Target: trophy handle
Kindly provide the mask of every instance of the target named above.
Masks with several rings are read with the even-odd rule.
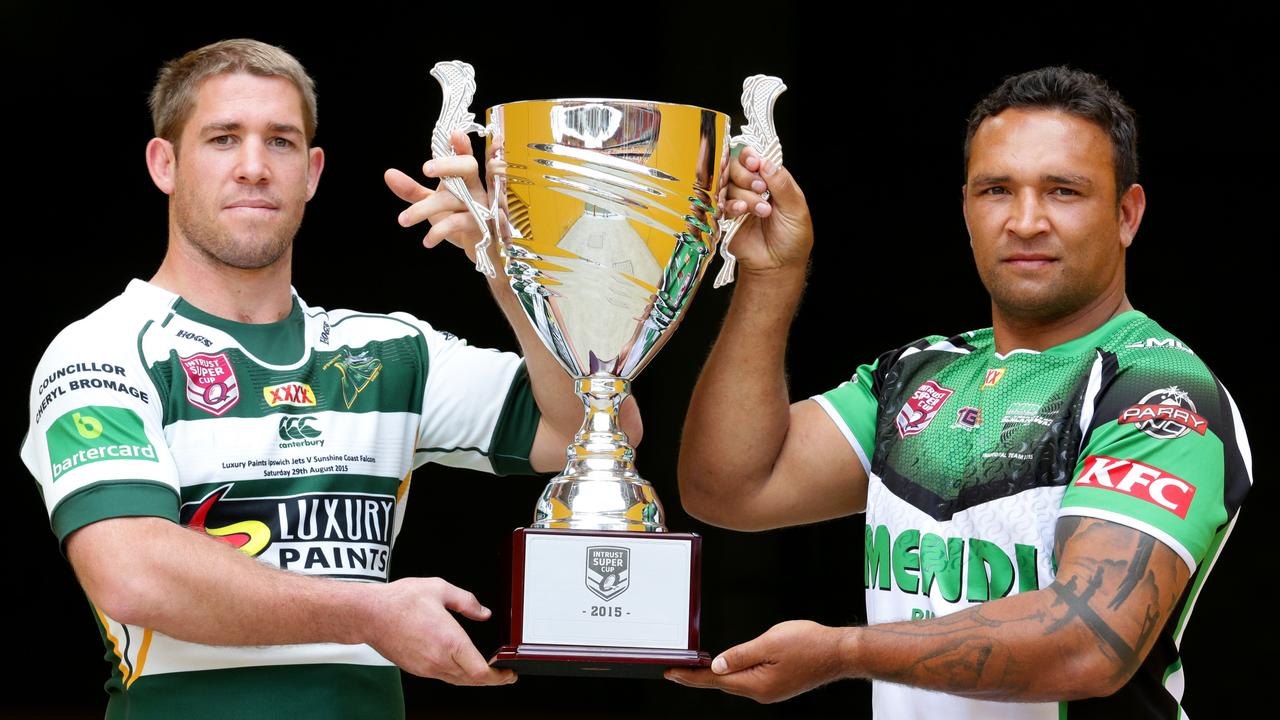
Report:
[[[437,63],[429,73],[440,83],[443,94],[441,110],[433,130],[431,142],[432,158],[457,156],[449,140],[453,132],[458,131],[468,134],[474,132],[483,137],[488,135],[493,129],[476,123],[474,114],[468,110],[476,89],[474,68],[468,63],[456,60]],[[491,278],[496,277],[496,272],[487,252],[492,236],[489,222],[496,214],[495,210],[483,207],[473,199],[464,181],[458,176],[441,177],[441,184],[455,196],[464,203],[480,227],[482,238],[475,246],[476,260],[476,270]]]
[[[780,166],[782,162],[782,149],[774,126],[773,111],[777,98],[787,89],[781,78],[764,75],[755,75],[744,80],[741,102],[748,122],[741,128],[742,134],[731,138],[731,145],[749,147],[762,156]],[[729,249],[732,238],[750,215],[745,213],[735,218],[718,221],[720,253],[724,261],[721,269],[712,286],[718,288],[733,282],[736,258]],[[770,195],[767,190],[762,197],[767,201]]]

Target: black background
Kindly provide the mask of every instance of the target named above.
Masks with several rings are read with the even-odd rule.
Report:
[[[5,135],[9,323],[19,325],[5,362],[15,406],[6,421],[8,645],[16,682],[56,687],[55,692],[5,692],[3,714],[100,717],[107,669],[90,611],[50,532],[38,495],[16,452],[26,425],[25,397],[38,357],[59,329],[120,293],[129,278],[153,275],[166,247],[166,199],[148,180],[142,149],[152,134],[145,99],[160,63],[208,42],[244,35],[281,45],[298,57],[317,81],[326,170],[296,242],[294,285],[311,305],[380,311],[407,310],[480,346],[514,347],[514,341],[478,277],[456,249],[423,250],[420,232],[394,224],[401,205],[381,182],[388,166],[419,174],[440,94],[426,70],[439,59],[466,59],[476,67],[479,88],[472,109],[518,99],[579,96],[632,97],[703,105],[731,112],[739,125],[741,80],[760,71],[781,76],[790,86],[775,108],[787,163],[811,202],[817,236],[810,287],[792,332],[789,359],[793,398],[806,397],[834,386],[881,351],[930,333],[948,334],[989,324],[989,305],[973,267],[960,211],[961,144],[967,110],[1005,75],[1049,64],[1067,63],[1105,76],[1138,112],[1147,214],[1128,260],[1131,301],[1189,344],[1232,390],[1253,436],[1256,488],[1200,599],[1183,643],[1189,715],[1213,714],[1222,699],[1256,695],[1257,671],[1239,652],[1273,634],[1266,609],[1271,572],[1261,540],[1268,504],[1271,377],[1268,359],[1275,231],[1274,48],[1257,44],[1275,19],[1230,12],[1195,18],[1101,4],[1107,16],[1085,17],[1083,4],[1027,17],[1025,7],[974,6],[945,11],[719,7],[694,2],[668,9],[619,4],[532,5],[518,14],[365,3],[341,13],[287,6],[169,8],[146,16],[59,6],[4,5]],[[861,622],[861,517],[757,535],[720,531],[684,515],[673,474],[685,404],[731,295],[705,285],[680,330],[634,385],[646,418],[639,467],[664,498],[671,529],[704,534],[704,646],[714,653],[792,617],[840,625]],[[869,717],[869,686],[842,682],[774,707],[659,682],[525,678],[512,687],[478,691],[407,676],[404,682],[410,717],[570,716]],[[429,467],[417,473],[393,568],[394,575],[439,575],[499,605],[499,551],[513,527],[527,524],[542,482]],[[466,625],[483,653],[500,644],[498,622]]]

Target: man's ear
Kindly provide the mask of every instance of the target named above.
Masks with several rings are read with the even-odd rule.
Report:
[[[176,163],[176,153],[172,143],[161,138],[154,138],[146,145],[146,162],[153,183],[166,195],[172,195],[175,185]]]

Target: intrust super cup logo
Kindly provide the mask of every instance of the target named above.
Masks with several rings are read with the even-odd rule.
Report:
[[[189,403],[216,416],[224,414],[234,406],[240,398],[240,390],[230,361],[226,352],[213,355],[202,353],[179,359],[187,379],[186,396]]]
[[[603,600],[609,601],[621,594],[629,587],[629,549],[624,547],[600,546],[591,546],[586,549],[586,585],[589,590]]]
[[[899,412],[896,419],[897,430],[902,438],[918,434],[924,431],[938,413],[942,406],[954,391],[940,385],[933,380],[927,380],[910,397]]]

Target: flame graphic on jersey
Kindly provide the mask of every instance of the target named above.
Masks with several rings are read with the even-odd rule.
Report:
[[[220,528],[206,528],[206,519],[210,510],[233,486],[229,484],[218,489],[209,495],[196,510],[187,527],[200,531],[232,546],[251,557],[257,556],[268,546],[271,540],[270,528],[265,524],[256,520],[248,520],[237,522]]]

